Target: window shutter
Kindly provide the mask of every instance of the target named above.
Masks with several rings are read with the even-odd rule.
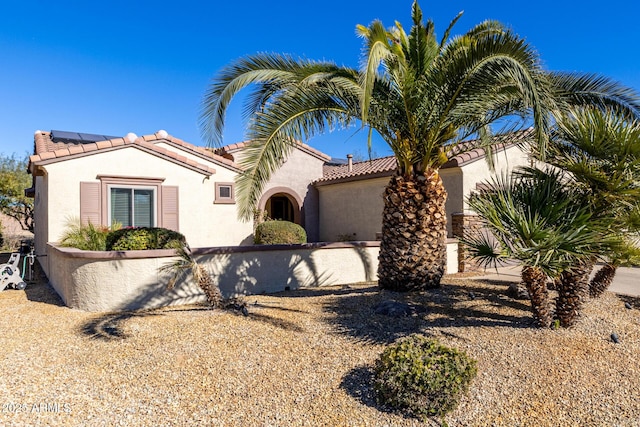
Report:
[[[161,222],[160,226],[176,231],[179,231],[179,211],[178,186],[161,186]]]
[[[94,225],[101,225],[101,187],[99,182],[80,182],[80,215],[81,223],[85,225],[89,223],[89,222]]]

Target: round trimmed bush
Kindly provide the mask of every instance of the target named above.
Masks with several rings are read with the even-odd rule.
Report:
[[[407,412],[421,419],[431,416],[443,416],[456,407],[462,394],[468,391],[470,383],[477,373],[476,361],[461,351],[441,345],[437,340],[420,335],[411,335],[387,348],[376,361],[374,386],[379,402]]]
[[[254,243],[259,244],[301,244],[307,242],[307,236],[305,230],[299,225],[288,221],[276,220],[271,220],[260,223],[256,228],[254,235]]]
[[[150,227],[142,227],[138,228],[125,228],[110,232],[106,238],[106,251],[137,250],[170,249],[175,247],[175,241],[185,244],[185,238],[181,233],[164,228]]]

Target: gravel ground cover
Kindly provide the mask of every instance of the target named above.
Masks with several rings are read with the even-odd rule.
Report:
[[[24,291],[7,290],[0,293],[0,401],[0,426],[161,426],[204,425],[227,426],[406,426],[439,425],[438,421],[424,423],[377,405],[369,384],[372,364],[387,344],[414,331],[439,338],[444,344],[461,348],[478,360],[478,373],[469,394],[445,420],[452,426],[640,426],[640,300],[608,293],[598,300],[589,301],[578,325],[568,330],[539,330],[533,327],[528,302],[508,298],[505,285],[449,275],[440,289],[412,296],[378,291],[374,284],[362,284],[248,297],[249,317],[230,311],[214,311],[197,306],[175,307],[154,311],[116,314],[83,312],[66,308],[46,284],[31,285]],[[426,306],[426,312],[399,319],[374,314],[372,306],[388,299]],[[618,344],[611,341],[612,332],[620,338]]]

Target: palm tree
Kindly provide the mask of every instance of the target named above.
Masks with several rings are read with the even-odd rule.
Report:
[[[548,278],[564,275],[566,280],[571,275],[580,274],[582,266],[578,261],[597,255],[607,241],[603,237],[603,224],[593,219],[591,211],[564,173],[557,169],[540,170],[531,168],[524,168],[507,177],[498,177],[491,181],[485,189],[469,198],[469,205],[481,218],[487,230],[465,239],[470,253],[483,266],[494,266],[502,260],[518,260],[522,266],[522,280],[530,295],[534,317],[540,326],[549,328],[554,318],[546,283]],[[586,283],[576,281],[562,280],[557,301],[555,314],[563,327],[572,324],[581,306]]]
[[[222,308],[225,306],[223,297],[218,286],[211,277],[211,276],[204,266],[200,265],[191,255],[190,247],[180,244],[176,244],[174,248],[176,250],[178,258],[174,262],[168,263],[160,267],[159,271],[173,274],[168,283],[168,290],[173,289],[177,281],[182,278],[191,273],[197,284],[206,296],[209,306],[213,308]]]
[[[170,290],[174,288],[176,282],[180,279],[184,279],[191,274],[196,283],[206,296],[208,305],[212,308],[230,309],[239,311],[245,316],[249,315],[246,302],[242,297],[232,297],[224,298],[219,287],[207,269],[193,258],[191,251],[188,245],[176,240],[172,246],[176,252],[177,258],[175,261],[167,263],[159,268],[160,272],[169,273],[171,276],[168,282],[167,290]]]
[[[612,241],[613,245],[607,249],[606,261],[589,283],[589,294],[594,298],[604,292],[612,282],[618,266],[638,263],[640,250],[632,239],[640,230],[640,119],[616,108],[582,108],[573,110],[558,121],[549,145],[548,162],[569,172],[573,177],[575,184],[581,188],[592,211],[594,218],[608,223],[607,233],[617,235],[619,239]],[[587,281],[593,265],[589,260],[583,262],[585,268],[581,276],[569,280]]]
[[[380,288],[403,290],[439,287],[445,264],[446,213],[445,204],[447,194],[439,174],[439,168],[453,156],[473,147],[462,144],[469,137],[477,137],[488,153],[486,157],[491,163],[491,125],[500,119],[520,115],[532,118],[541,152],[546,148],[551,111],[560,111],[565,103],[612,102],[618,97],[625,99],[629,94],[607,79],[576,78],[572,75],[550,74],[543,71],[536,53],[524,40],[495,20],[478,24],[462,36],[450,37],[451,30],[462,14],[457,15],[438,41],[432,20],[424,24],[420,7],[415,1],[412,7],[412,27],[408,35],[399,23],[387,30],[379,20],[366,27],[359,24],[357,31],[364,41],[365,49],[362,68],[358,70],[328,62],[316,62],[278,54],[259,54],[239,59],[223,69],[210,86],[204,98],[200,124],[204,135],[211,144],[221,144],[226,110],[233,97],[243,88],[252,87],[245,106],[248,123],[247,139],[252,141],[241,164],[246,170],[237,180],[240,217],[249,220],[265,184],[290,153],[298,140],[304,140],[338,126],[347,127],[356,122],[368,129],[370,148],[371,134],[376,131],[392,149],[397,161],[397,171],[385,189],[378,277]],[[523,121],[516,121],[508,128],[515,129]]]

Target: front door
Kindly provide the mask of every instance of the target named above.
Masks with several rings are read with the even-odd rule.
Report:
[[[287,196],[281,195],[274,195],[269,199],[269,203],[267,205],[267,211],[270,218],[276,220],[283,220],[287,221],[294,222],[294,209],[293,205]]]

